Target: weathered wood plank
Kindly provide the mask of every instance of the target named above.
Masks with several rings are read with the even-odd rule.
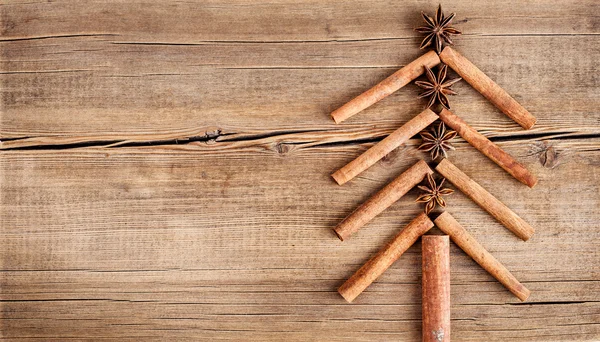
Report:
[[[307,129],[316,125],[325,129],[334,129],[329,112],[385,77],[420,54],[414,47],[419,38],[411,29],[420,21],[414,5],[402,6],[385,2],[364,8],[365,4],[340,5],[309,3],[292,6],[286,3],[262,4],[205,4],[203,10],[194,10],[195,4],[141,6],[125,4],[110,6],[100,4],[46,4],[8,5],[2,6],[4,31],[1,52],[2,112],[0,132],[2,138],[61,136],[80,140],[92,134],[104,136],[109,140],[128,134],[173,132],[191,127],[217,126],[226,131],[241,132],[248,129]],[[494,13],[471,4],[457,4],[456,10],[468,20],[462,27],[465,32],[478,32],[458,38],[458,48],[535,114],[540,121],[532,133],[596,133],[599,120],[594,58],[600,52],[595,35],[598,19],[584,14],[599,6],[593,2],[579,7],[557,2],[553,6],[505,5],[503,16],[480,17],[470,12]],[[457,113],[474,126],[494,134],[513,134],[521,130],[464,83],[456,87],[461,96],[452,101]],[[418,88],[410,86],[352,119],[348,124],[379,124],[390,130],[411,117],[425,102],[415,99]],[[352,39],[340,41],[326,37],[327,33],[314,22],[327,21],[333,13],[370,18],[384,16],[380,19],[360,21],[344,20],[339,23]],[[281,15],[293,15],[294,32],[286,32],[277,24],[286,21]],[[81,19],[98,14],[105,20],[96,19],[82,28]],[[372,39],[393,28],[395,39]],[[257,40],[245,42],[241,31],[253,32]],[[224,34],[243,41],[221,41]],[[223,31],[217,23],[227,23],[232,29]],[[308,26],[320,33],[311,38]],[[178,39],[198,39],[181,45]],[[237,15],[236,25],[230,25],[232,15]],[[176,14],[186,13],[186,21]],[[563,96],[554,96],[559,88]],[[502,27],[506,35],[497,34]],[[44,39],[24,39],[39,36]]]
[[[133,46],[125,50],[119,45],[111,51],[99,46],[100,52],[77,52],[70,58],[48,63],[36,61],[45,58],[43,50],[63,49],[64,44],[78,43],[69,38],[64,43],[43,41],[29,42],[25,51],[8,46],[2,51],[21,51],[20,56],[9,56],[14,60],[34,59],[31,63],[5,62],[5,74],[0,75],[5,89],[3,93],[2,137],[17,137],[59,135],[83,136],[93,133],[124,135],[136,132],[161,132],[199,126],[217,126],[230,131],[242,131],[246,129],[301,129],[316,125],[330,130],[335,127],[327,113],[393,72],[398,67],[420,54],[416,51],[401,57],[397,57],[398,48],[386,43],[369,43],[367,48],[358,47],[347,65],[359,67],[332,67],[328,54],[342,55],[336,43],[309,47],[305,44],[280,47],[276,50],[281,64],[264,68],[254,66],[247,69],[231,69],[202,65],[211,48],[197,47]],[[589,132],[599,123],[598,95],[593,86],[596,65],[586,55],[598,55],[599,48],[595,38],[546,37],[546,42],[558,46],[549,54],[536,42],[540,38],[517,38],[520,46],[535,46],[509,51],[507,38],[491,38],[501,46],[489,47],[490,40],[479,40],[464,53],[512,94],[538,117],[538,125],[530,132]],[[452,99],[453,109],[476,128],[502,132],[521,131],[518,127],[467,85],[461,83],[455,87],[461,95]],[[389,98],[357,115],[348,124],[381,124],[391,129],[416,114],[425,102],[416,98],[418,87],[411,85]],[[283,63],[290,56],[317,51],[326,55],[298,69]],[[361,55],[370,50],[388,51],[382,68],[373,68],[360,62]],[[244,49],[224,49],[222,56],[248,55]],[[32,54],[27,51],[35,44],[43,44],[42,51]],[[573,50],[582,50],[588,52],[564,59]],[[269,58],[260,57],[265,49],[258,47],[254,60]],[[550,77],[555,70],[570,70],[557,77]],[[132,61],[138,60],[145,61],[136,67]],[[559,88],[563,96],[554,96]]]
[[[413,145],[389,157],[343,188],[336,185],[327,174],[369,145],[303,146],[280,154],[280,149],[236,147],[224,154],[215,144],[193,144],[144,148],[84,149],[69,151],[19,151],[2,153],[2,246],[2,281],[3,330],[6,337],[159,337],[279,340],[282,336],[295,341],[314,335],[326,340],[359,339],[419,339],[420,246],[414,246],[352,305],[346,305],[334,290],[419,210],[413,191],[347,242],[340,243],[330,229],[359,203],[421,155]],[[529,303],[521,303],[453,245],[452,268],[453,335],[460,340],[535,340],[592,339],[600,333],[598,262],[599,233],[595,226],[599,208],[597,173],[599,140],[595,139],[584,144],[567,140],[546,141],[559,153],[559,166],[545,169],[539,161],[540,142],[532,141],[527,144],[501,143],[502,147],[521,158],[541,179],[535,191],[527,190],[463,142],[451,157],[454,162],[538,229],[535,236],[524,244],[460,193],[451,198],[448,210],[533,292]],[[565,216],[562,208],[569,208],[578,215]]]
[[[157,41],[191,42],[208,41],[296,41],[345,39],[349,40],[416,37],[412,29],[422,23],[418,13],[422,10],[433,14],[438,3],[422,4],[413,2],[379,1],[356,1],[340,3],[335,1],[303,1],[279,0],[266,3],[243,0],[233,1],[134,2],[121,0],[112,2],[38,2],[10,0],[2,6],[7,15],[3,19],[2,35],[13,38],[81,34],[114,34]],[[503,35],[598,34],[597,3],[589,0],[568,0],[528,3],[512,0],[501,3],[458,1],[445,5],[446,10],[459,13],[458,21],[465,32],[473,35]]]
[[[379,313],[377,318],[367,317],[361,318],[367,306],[361,305],[322,306],[306,305],[265,306],[248,310],[244,306],[208,305],[191,302],[180,305],[170,303],[99,300],[73,301],[21,302],[13,304],[15,312],[10,319],[3,321],[7,327],[18,327],[10,337],[29,337],[62,336],[74,338],[90,337],[115,339],[143,337],[176,339],[181,338],[211,340],[258,340],[277,341],[284,337],[293,341],[314,340],[320,341],[363,340],[419,340],[420,332],[416,327],[420,320],[406,319],[401,313],[411,312],[411,316],[417,317],[421,314],[418,305],[372,305]],[[453,338],[463,341],[494,341],[494,335],[502,335],[502,341],[596,340],[597,336],[598,309],[595,304],[575,303],[577,304],[516,306],[510,305],[479,305],[459,308],[453,307],[453,314],[465,318],[452,318]],[[36,312],[35,317],[23,319],[19,316],[22,311]],[[570,324],[571,316],[581,315],[580,322],[575,328]],[[59,319],[46,319],[55,316],[55,311],[68,313]],[[561,314],[548,314],[549,310],[559,310]],[[334,296],[310,293],[305,296]],[[45,305],[43,311],[34,310],[41,305]],[[338,312],[344,312],[348,315],[339,316]]]

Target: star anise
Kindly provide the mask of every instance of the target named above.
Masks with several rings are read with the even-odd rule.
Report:
[[[442,207],[446,207],[446,202],[442,196],[452,194],[454,190],[447,188],[442,188],[445,181],[444,177],[437,186],[432,174],[427,174],[427,178],[428,186],[418,186],[419,190],[420,189],[426,192],[419,196],[416,200],[416,202],[421,203],[426,203],[424,211],[427,215],[434,209],[437,203]]]
[[[422,139],[422,143],[417,149],[430,152],[432,160],[436,160],[440,156],[447,157],[447,150],[453,150],[455,149],[450,142],[450,140],[457,136],[457,132],[446,128],[444,123],[440,122],[437,128],[431,128],[429,132],[425,131],[421,131],[420,135]]]
[[[416,81],[415,84],[420,87],[426,89],[417,97],[421,98],[426,97],[430,97],[430,99],[427,108],[430,108],[437,100],[445,109],[450,109],[450,107],[447,95],[456,95],[457,93],[449,88],[454,84],[463,78],[455,78],[444,82],[447,75],[447,65],[443,64],[439,68],[437,77],[429,67],[425,66],[426,71],[426,75],[429,81]]]
[[[422,33],[426,33],[427,35],[422,42],[420,46],[421,49],[433,44],[438,54],[441,53],[444,42],[449,45],[454,45],[450,35],[458,35],[462,33],[458,30],[448,26],[456,14],[452,13],[446,18],[442,12],[441,3],[436,12],[435,18],[432,18],[423,12],[421,14],[427,26],[416,28],[415,31]]]

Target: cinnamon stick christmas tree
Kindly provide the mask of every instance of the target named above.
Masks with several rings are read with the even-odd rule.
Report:
[[[423,192],[416,201],[425,203],[424,212],[417,216],[374,256],[351,276],[337,291],[350,303],[392,265],[407,249],[436,225],[446,236],[423,236],[423,340],[448,341],[450,332],[448,237],[519,299],[525,301],[531,292],[523,285],[446,211],[432,220],[429,215],[437,204],[446,208],[445,197],[454,191],[444,187],[446,179],[521,239],[527,241],[535,230],[514,212],[448,160],[448,151],[454,149],[450,141],[458,135],[523,184],[533,188],[537,182],[536,177],[513,157],[450,111],[449,95],[457,95],[450,86],[463,79],[505,114],[526,129],[532,128],[537,119],[466,58],[450,47],[453,43],[451,36],[462,33],[449,25],[456,14],[444,15],[440,5],[434,17],[421,13],[426,25],[415,30],[426,34],[420,48],[432,47],[435,51],[429,51],[330,114],[335,122],[340,123],[393,93],[425,73],[427,79],[414,82],[424,90],[419,96],[430,98],[426,109],[351,162],[331,175],[340,186],[348,182],[419,132],[423,141],[419,149],[430,153],[432,161],[440,161],[433,169],[423,160],[418,161],[352,212],[333,229],[343,242],[417,185]],[[447,80],[448,66],[462,77]],[[438,113],[431,110],[437,104],[443,109]],[[425,179],[427,184],[418,186]],[[438,173],[445,178],[437,177]]]

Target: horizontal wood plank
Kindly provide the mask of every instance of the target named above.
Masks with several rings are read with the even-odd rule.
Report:
[[[4,21],[0,78],[3,84],[0,136],[5,139],[53,136],[84,139],[91,134],[101,135],[109,140],[142,132],[169,133],[191,127],[217,126],[226,131],[305,129],[317,125],[325,130],[336,128],[327,114],[421,54],[415,47],[420,37],[411,30],[420,23],[412,5],[391,11],[399,5],[379,3],[365,14],[363,4],[343,5],[334,11],[323,9],[334,5],[310,3],[299,4],[296,12],[285,3],[266,5],[235,4],[205,5],[182,4],[178,6],[126,4],[120,6],[48,4],[6,5],[1,8],[9,19]],[[466,33],[458,41],[458,49],[502,86],[539,119],[533,133],[567,133],[596,134],[599,117],[593,56],[600,51],[594,33],[598,18],[582,15],[598,4],[591,3],[586,6],[555,5],[564,12],[557,18],[556,11],[528,5],[504,5],[510,12],[498,17],[471,16],[468,11],[487,12],[469,3],[468,9],[455,7],[467,21],[458,24]],[[455,88],[461,95],[451,100],[456,112],[476,128],[487,130],[492,134],[518,134],[521,130],[466,84],[460,83]],[[391,130],[414,115],[426,102],[415,98],[419,88],[411,85],[349,120],[349,124],[378,124]],[[311,38],[308,29],[337,11],[352,16],[394,15],[399,19],[368,21],[359,25],[349,19],[339,23],[352,39],[327,39],[326,32]],[[223,41],[219,34],[244,40],[239,34],[246,29],[258,38],[262,29],[288,38],[266,36],[251,41]],[[274,23],[268,24],[262,20],[286,21],[280,15],[292,15],[297,18],[290,22],[298,32],[287,33]],[[233,30],[222,31],[216,23],[230,23],[233,13],[252,17],[237,20]],[[569,28],[567,33],[548,28],[530,34],[518,33],[526,27],[536,31],[551,22],[558,28]],[[380,34],[366,29],[392,30],[396,30],[390,39],[375,39]],[[94,19],[82,32],[81,19],[97,14],[106,20]],[[157,17],[163,17],[162,30],[152,29]],[[125,18],[141,26],[114,23],[119,18]],[[535,9],[542,12],[532,18],[526,14]],[[207,17],[207,11],[214,20],[197,20],[196,16]],[[179,13],[190,15],[189,21],[181,20]],[[196,38],[184,43],[178,40],[187,36]],[[507,35],[493,33],[502,28]],[[559,24],[570,19],[576,24]]]
[[[420,246],[415,246],[350,306],[334,290],[419,211],[414,190],[348,241],[341,243],[330,229],[359,203],[420,157],[413,144],[400,153],[393,154],[342,188],[327,175],[370,144],[300,147],[287,153],[245,146],[224,153],[213,145],[184,145],[108,149],[86,148],[70,151],[19,151],[3,153],[2,240],[2,285],[6,336],[134,337],[157,336],[279,340],[281,336],[301,340],[308,332],[335,340],[360,338],[381,339],[394,338],[417,339],[420,325]],[[528,144],[500,143],[510,152],[521,157],[541,179],[534,191],[524,187],[467,145],[461,143],[451,160],[538,229],[529,243],[522,242],[460,193],[452,196],[448,210],[533,292],[529,302],[521,303],[455,246],[452,250],[453,335],[460,340],[482,340],[496,336],[504,340],[562,340],[565,336],[585,340],[598,335],[599,311],[598,252],[600,237],[594,223],[600,212],[594,171],[598,164],[597,139],[584,146],[561,140],[544,142],[559,152],[560,165],[550,169],[541,165],[538,154],[529,153],[539,142]],[[560,214],[566,206],[579,213],[576,217]],[[584,315],[574,322],[572,315]]]

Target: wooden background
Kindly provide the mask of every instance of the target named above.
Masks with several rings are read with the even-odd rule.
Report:
[[[1,98],[0,205],[0,336],[9,339],[180,339],[285,341],[420,340],[420,242],[414,246],[353,304],[347,304],[335,289],[420,211],[414,190],[346,242],[340,242],[330,229],[364,200],[424,155],[416,150],[416,137],[350,183],[340,187],[328,176],[422,110],[426,102],[415,97],[420,90],[412,84],[342,124],[335,126],[328,113],[420,55],[420,36],[412,30],[421,23],[419,10],[435,11],[436,1],[171,1],[3,1],[0,7],[0,94]],[[600,341],[600,125],[599,58],[600,6],[596,0],[492,1],[461,0],[442,4],[458,14],[454,26],[464,31],[456,47],[539,118],[536,127],[525,132],[462,81],[454,87],[461,95],[450,100],[455,112],[530,168],[541,180],[533,190],[522,185],[459,138],[450,159],[537,229],[533,239],[524,243],[461,194],[451,196],[448,210],[533,292],[523,304],[452,244],[452,338],[459,341]]]

